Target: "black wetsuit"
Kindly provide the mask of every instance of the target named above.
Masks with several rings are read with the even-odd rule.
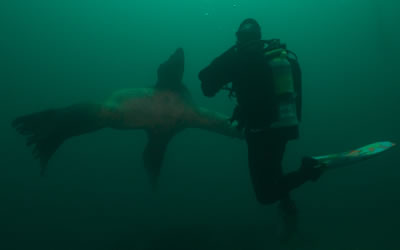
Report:
[[[198,74],[203,92],[206,96],[212,97],[227,84],[231,82],[233,90],[237,98],[239,113],[239,119],[245,130],[248,149],[248,161],[251,178],[257,199],[261,204],[270,204],[288,197],[290,191],[312,178],[310,174],[302,169],[286,174],[282,170],[282,162],[287,142],[298,138],[298,126],[276,129],[269,128],[276,114],[276,104],[272,82],[272,73],[263,54],[266,44],[260,40],[248,46],[241,48],[234,46],[218,57],[207,67]],[[301,118],[301,73],[297,60],[290,60],[295,80],[295,87],[298,93],[297,104],[298,117]]]

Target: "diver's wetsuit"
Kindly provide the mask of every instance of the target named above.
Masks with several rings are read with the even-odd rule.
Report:
[[[298,126],[275,129],[269,128],[276,111],[272,81],[272,74],[263,55],[265,43],[261,40],[241,48],[234,46],[217,58],[207,67],[199,73],[199,79],[203,82],[201,86],[204,94],[209,97],[213,96],[228,83],[232,82],[232,87],[237,99],[239,111],[239,119],[245,130],[248,149],[248,161],[251,178],[257,199],[261,204],[270,204],[288,197],[291,190],[316,177],[317,172],[302,168],[288,174],[283,174],[282,167],[282,161],[286,145],[289,140],[298,139]],[[296,60],[291,61],[295,80],[295,86],[300,97],[301,75],[300,68]],[[301,117],[301,98],[298,98],[297,103],[298,116]]]

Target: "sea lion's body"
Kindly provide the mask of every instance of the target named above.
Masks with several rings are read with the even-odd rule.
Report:
[[[184,126],[184,123],[192,116],[195,111],[195,107],[191,103],[189,98],[183,94],[168,90],[159,90],[155,88],[143,88],[139,89],[124,89],[113,94],[105,103],[105,107],[109,109],[112,112],[117,112],[114,114],[122,120],[116,125],[116,126],[122,129],[152,129],[169,130]]]

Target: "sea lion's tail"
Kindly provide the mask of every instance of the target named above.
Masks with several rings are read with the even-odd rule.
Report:
[[[78,104],[66,108],[46,110],[41,112],[34,113],[19,117],[14,120],[12,125],[21,135],[25,136],[27,140],[26,145],[29,146],[34,145],[33,155],[40,160],[41,166],[41,174],[43,174],[49,160],[66,139],[75,136],[94,131],[104,127],[101,116],[101,105],[93,104]]]

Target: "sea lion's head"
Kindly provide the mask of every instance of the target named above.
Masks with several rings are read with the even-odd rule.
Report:
[[[169,58],[168,60],[161,64],[160,65],[158,69],[158,84],[159,86],[172,87],[178,86],[182,84],[182,80],[184,71],[184,53],[182,48],[178,48]]]

